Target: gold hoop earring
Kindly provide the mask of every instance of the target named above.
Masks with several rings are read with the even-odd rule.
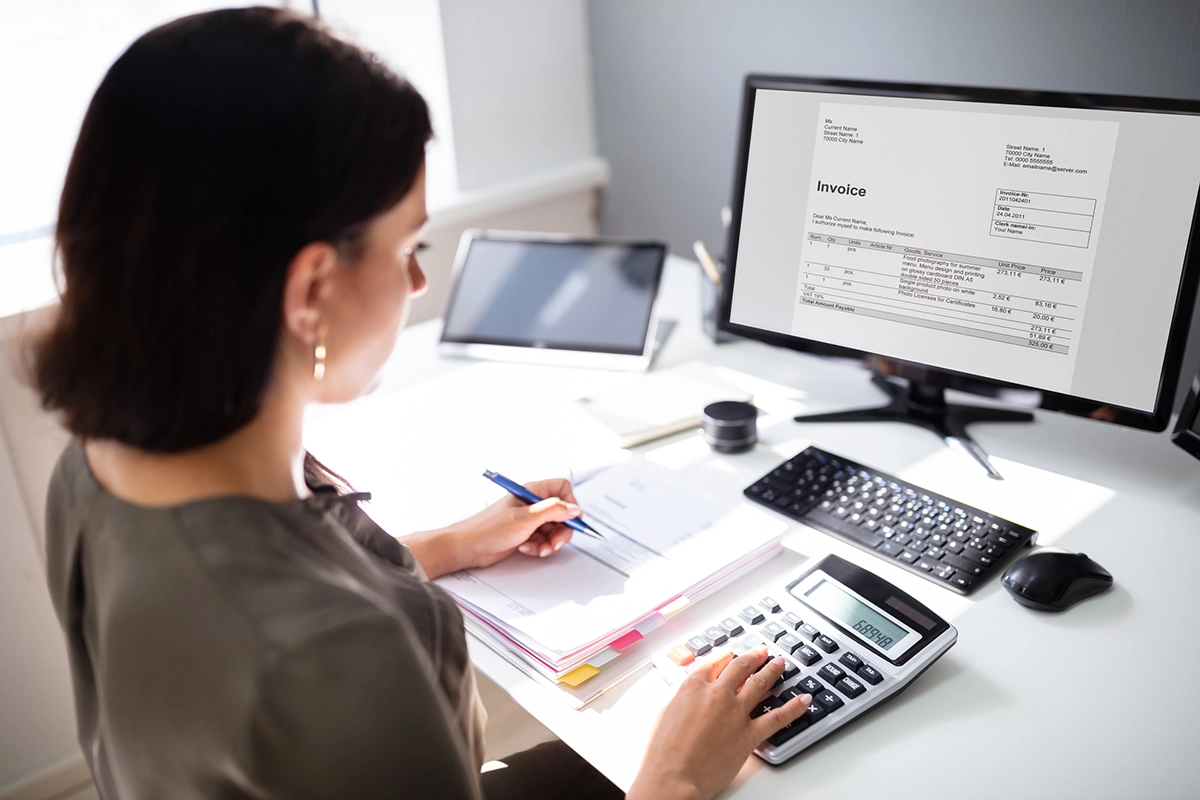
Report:
[[[317,381],[322,381],[324,377],[326,369],[326,355],[327,353],[323,333],[318,332],[314,350],[314,359],[313,378]]]

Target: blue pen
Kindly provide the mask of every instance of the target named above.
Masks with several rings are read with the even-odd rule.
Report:
[[[485,470],[482,475],[503,488],[518,499],[530,505],[540,502],[544,499],[531,492],[521,485],[493,471]],[[578,518],[567,519],[563,524],[578,532],[587,534],[601,540],[606,539],[601,533]]]

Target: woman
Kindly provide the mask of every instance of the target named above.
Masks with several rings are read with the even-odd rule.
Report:
[[[142,36],[110,69],[89,107],[64,185],[56,234],[65,285],[58,319],[32,348],[32,377],[46,408],[58,412],[75,437],[53,475],[47,513],[49,583],[69,644],[81,743],[102,797],[473,797],[514,793],[540,797],[614,794],[615,788],[561,745],[497,781],[479,774],[483,722],[458,610],[427,578],[513,556],[549,556],[570,538],[563,521],[580,513],[565,479],[529,484],[549,500],[528,508],[508,498],[457,525],[396,541],[377,527],[301,445],[302,413],[310,403],[346,402],[370,389],[394,344],[409,302],[426,284],[415,255],[425,225],[424,146],[432,134],[426,107],[417,92],[366,54],[292,13],[260,8],[211,12],[176,21]],[[755,745],[805,711],[803,697],[753,721],[747,714],[783,670],[760,653],[715,659],[689,679],[664,714],[630,797],[710,797],[726,785]]]

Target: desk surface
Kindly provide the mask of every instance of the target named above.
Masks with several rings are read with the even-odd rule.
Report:
[[[871,569],[931,607],[959,628],[958,645],[894,701],[777,768],[752,758],[723,797],[1011,797],[1194,797],[1200,784],[1200,698],[1198,625],[1188,622],[1200,558],[1200,464],[1169,443],[1169,437],[1041,411],[1033,424],[977,424],[972,432],[1010,480],[991,482],[967,457],[949,450],[932,434],[903,424],[797,424],[790,416],[879,403],[883,399],[862,369],[744,341],[716,348],[699,330],[699,272],[692,263],[672,258],[664,284],[662,314],[679,322],[655,361],[656,369],[701,358],[744,383],[767,413],[760,421],[760,446],[748,454],[718,457],[691,431],[639,448],[714,491],[734,493],[810,442],[1042,530],[1041,542],[1087,553],[1114,573],[1116,587],[1057,616],[1035,612],[1014,603],[995,578],[970,598],[963,598],[802,525],[790,525],[783,554],[706,602],[716,612],[757,585],[831,551]],[[482,363],[436,357],[437,321],[404,331],[378,392],[348,407],[319,410],[310,425],[313,450],[377,498],[371,513],[395,534],[450,522],[494,499],[478,474],[485,467],[532,479],[522,465],[578,470],[583,448],[554,424],[566,401],[636,378],[618,373]],[[624,788],[632,782],[650,726],[670,692],[652,669],[640,673],[576,712],[472,638],[471,653],[476,666],[561,738]]]

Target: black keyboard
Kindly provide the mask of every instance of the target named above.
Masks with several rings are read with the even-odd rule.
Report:
[[[1035,531],[818,448],[811,447],[788,460],[744,490],[745,496],[789,517],[825,531],[959,594],[969,594],[1006,564],[1020,550],[1034,542]]]

